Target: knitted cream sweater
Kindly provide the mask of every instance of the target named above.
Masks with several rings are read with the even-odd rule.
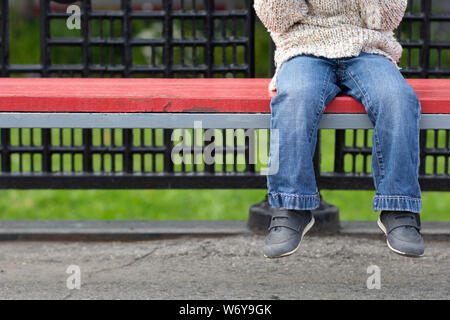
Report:
[[[407,0],[254,0],[254,8],[257,15],[268,30],[276,46],[274,57],[275,67],[275,73],[269,85],[269,90],[276,91],[276,79],[282,63],[294,56],[301,54],[308,54],[330,58],[340,58],[356,56],[361,52],[380,54],[386,56],[398,67],[397,63],[400,59],[403,49],[394,36],[393,30],[397,28],[401,21],[406,10]]]

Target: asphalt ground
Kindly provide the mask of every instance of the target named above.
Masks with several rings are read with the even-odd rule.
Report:
[[[381,232],[340,234],[326,236],[306,235],[298,251],[290,256],[278,259],[264,259],[262,252],[264,237],[246,232],[226,235],[186,235],[142,241],[0,241],[0,299],[226,299],[436,299],[450,299],[450,257],[449,236],[425,237],[426,251],[422,258],[408,258],[395,254],[387,248],[384,236]]]

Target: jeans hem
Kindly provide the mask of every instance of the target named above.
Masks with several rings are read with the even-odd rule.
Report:
[[[311,195],[303,195],[280,193],[268,193],[268,199],[269,205],[273,208],[284,208],[294,210],[314,210],[320,206],[320,197],[319,193]]]
[[[401,211],[407,211],[411,212],[420,213],[422,205],[422,200],[419,198],[414,198],[406,196],[374,196],[373,201],[373,210],[376,211],[384,210]]]

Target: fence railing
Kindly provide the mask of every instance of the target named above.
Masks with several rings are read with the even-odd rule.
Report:
[[[2,0],[0,7],[0,55],[2,76],[65,77],[240,77],[255,78],[255,23],[259,23],[255,18],[252,0],[231,1],[226,5],[217,6],[214,0],[190,1],[156,1],[153,7],[136,7],[133,1],[122,0],[117,8],[104,10],[94,9],[95,0],[84,0],[75,2],[81,8],[80,29],[68,31],[66,23],[71,14],[64,11],[65,7],[46,0],[39,1],[40,30],[33,30],[40,33],[40,64],[9,64],[9,41],[21,41],[9,38],[8,1]],[[266,179],[259,171],[262,165],[249,163],[248,156],[251,138],[241,130],[217,129],[215,144],[222,147],[222,164],[174,164],[170,156],[177,142],[171,138],[184,134],[184,144],[188,139],[192,154],[202,154],[207,142],[195,141],[191,130],[143,129],[22,129],[14,128],[0,130],[1,153],[0,188],[266,188]],[[434,13],[431,2],[426,0],[416,1],[410,0],[407,14],[396,34],[405,49],[401,63],[405,77],[448,77],[450,73],[450,40],[437,25],[450,22],[450,13]],[[321,130],[315,160],[318,184],[320,189],[373,189],[373,184],[370,169],[371,145],[371,130]],[[450,155],[449,130],[422,130],[421,135],[421,153],[420,182],[423,190],[450,190]],[[326,157],[334,165],[324,165],[321,160]],[[435,38],[442,33],[444,38]],[[331,151],[325,145],[333,146]]]

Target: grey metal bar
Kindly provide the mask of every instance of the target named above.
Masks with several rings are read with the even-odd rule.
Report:
[[[270,114],[265,113],[152,113],[76,113],[4,112],[0,112],[0,128],[163,128],[167,129],[200,127],[205,128],[239,128],[246,129],[270,128]],[[319,129],[371,129],[373,126],[366,114],[323,114]],[[420,124],[421,129],[450,129],[450,114],[423,114]]]

